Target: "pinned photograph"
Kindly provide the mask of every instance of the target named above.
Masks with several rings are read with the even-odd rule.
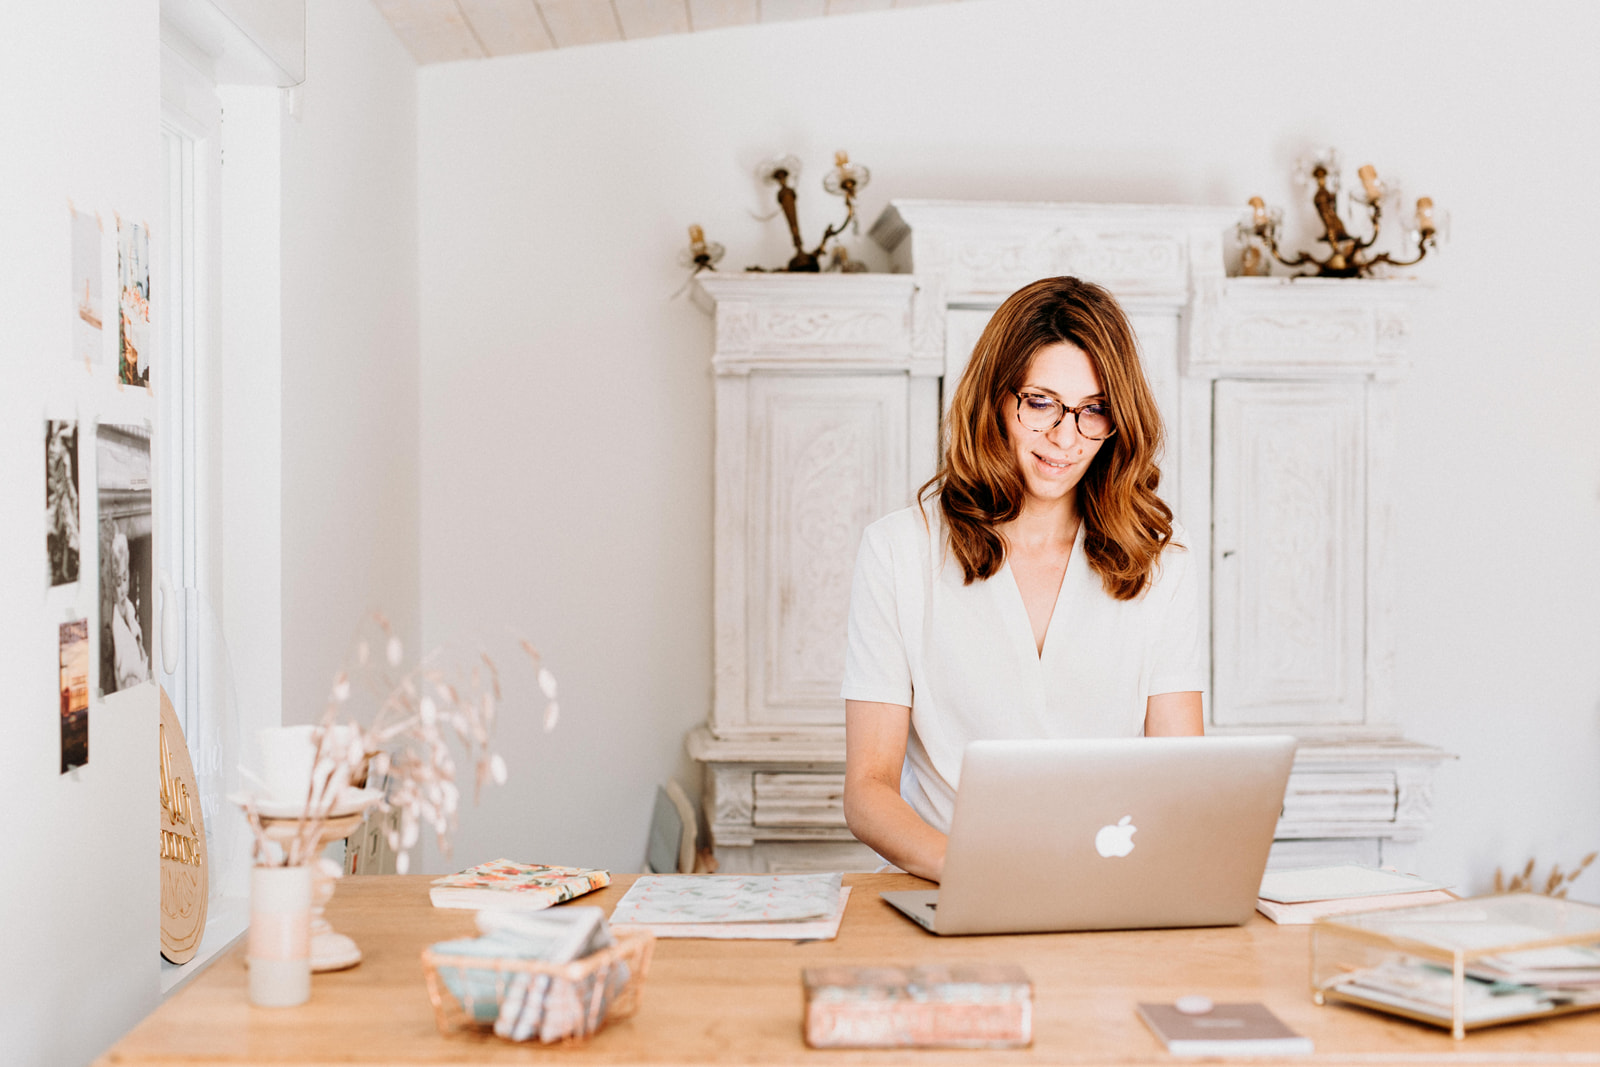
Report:
[[[98,486],[100,585],[100,690],[106,696],[151,680],[149,646],[153,605],[153,570],[150,430],[140,425],[101,424],[98,428],[96,454]]]
[[[73,768],[86,765],[88,761],[88,667],[89,661],[88,622],[86,618],[64,623],[59,628],[59,669],[61,752],[60,774]]]
[[[78,425],[76,421],[47,420],[45,425],[47,550],[51,587],[77,582],[79,577],[80,531]]]
[[[149,238],[145,226],[119,218],[118,226],[119,308],[119,341],[118,382],[130,385],[147,385],[149,377],[150,346],[151,336]]]
[[[102,350],[102,325],[101,225],[97,215],[82,213],[72,209],[72,254],[73,298],[76,310],[73,320],[73,358],[89,366],[100,362]]]

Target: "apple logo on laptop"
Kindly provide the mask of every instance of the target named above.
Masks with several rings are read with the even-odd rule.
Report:
[[[1138,828],[1131,824],[1131,815],[1124,815],[1116,825],[1106,825],[1097,832],[1095,839],[1096,850],[1103,857],[1126,857],[1134,848],[1132,837]]]

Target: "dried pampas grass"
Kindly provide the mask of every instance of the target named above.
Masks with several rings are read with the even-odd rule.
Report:
[[[1600,853],[1592,852],[1586,856],[1569,872],[1563,872],[1558,864],[1552,866],[1542,885],[1538,887],[1535,876],[1536,860],[1531,857],[1521,872],[1507,878],[1498,867],[1495,873],[1494,893],[1534,892],[1558,898],[1565,898],[1569,887],[1596,859]]]

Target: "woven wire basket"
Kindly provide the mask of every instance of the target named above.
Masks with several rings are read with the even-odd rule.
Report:
[[[446,1034],[463,1030],[497,1034],[510,1040],[569,1044],[582,1042],[609,1021],[627,1017],[637,1010],[642,983],[649,967],[655,939],[647,932],[617,931],[614,945],[564,965],[523,959],[437,954],[430,949],[422,953],[426,982],[439,1030]]]

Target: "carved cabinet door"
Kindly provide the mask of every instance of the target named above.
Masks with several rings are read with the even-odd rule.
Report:
[[[864,526],[907,503],[908,376],[897,373],[884,375],[751,375],[746,444],[748,452],[747,572],[751,580],[747,602],[747,700],[752,726],[842,725],[843,705],[839,695],[844,663],[844,640],[856,552]]]
[[[1365,545],[1366,519],[1365,392],[1361,381],[1291,381],[1219,380],[1214,387],[1213,574],[1213,723],[1222,726],[1337,726],[1364,723]]]

